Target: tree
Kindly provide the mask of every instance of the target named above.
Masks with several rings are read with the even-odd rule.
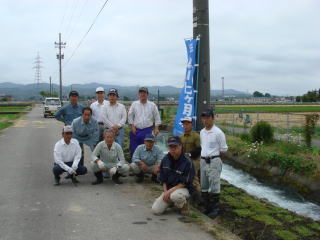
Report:
[[[253,97],[264,97],[264,94],[258,91],[256,91],[253,93]]]
[[[272,96],[268,93],[264,93],[266,94],[263,96],[270,98]]]

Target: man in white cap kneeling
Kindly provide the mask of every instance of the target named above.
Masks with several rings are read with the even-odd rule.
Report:
[[[92,185],[102,184],[103,180],[103,176],[102,172],[108,172],[112,178],[113,182],[117,184],[123,184],[119,179],[120,176],[126,176],[129,171],[129,166],[125,160],[123,151],[120,145],[114,141],[115,137],[114,131],[107,129],[104,133],[104,140],[97,145],[92,154],[92,159],[91,166],[95,176],[96,176],[96,181],[92,182]]]
[[[63,138],[58,141],[55,145],[54,150],[54,162],[53,173],[55,177],[55,184],[56,186],[60,185],[60,176],[63,172],[67,172],[70,176],[73,183],[78,183],[75,176],[78,175],[83,175],[87,173],[87,168],[84,166],[79,164],[81,156],[81,149],[79,143],[76,139],[72,138],[73,131],[72,126],[68,125],[63,127],[62,136]]]

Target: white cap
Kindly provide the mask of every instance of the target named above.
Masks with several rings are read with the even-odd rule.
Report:
[[[190,117],[186,117],[182,119],[181,118],[181,122],[193,122],[193,119]]]
[[[96,89],[96,93],[99,92],[104,92],[104,88],[102,87],[97,87]]]
[[[63,133],[66,133],[71,132],[72,134],[73,131],[72,126],[68,125],[66,126],[64,126],[63,129]]]

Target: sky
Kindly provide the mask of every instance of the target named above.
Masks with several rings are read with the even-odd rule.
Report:
[[[1,39],[0,66],[0,82],[35,83],[34,61],[39,51],[43,67],[41,70],[42,82],[49,82],[49,75],[54,83],[59,83],[57,51],[53,42],[58,41],[58,33],[62,33],[62,40],[65,44],[63,65],[63,85],[95,82],[128,86],[144,85],[149,86],[153,85],[182,87],[184,79],[187,60],[184,39],[192,37],[192,0],[109,0],[91,30],[78,49],[74,51],[106,0],[0,0]],[[310,90],[320,88],[320,25],[320,0],[270,0],[266,1],[246,0],[209,0],[210,26],[211,89],[221,89],[221,78],[224,77],[225,89],[234,89],[250,93],[257,91],[279,95],[300,95]]]

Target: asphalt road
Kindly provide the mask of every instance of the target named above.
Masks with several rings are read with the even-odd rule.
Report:
[[[20,120],[14,126],[4,130],[0,134],[0,240],[16,240],[25,239],[30,240],[69,239],[86,240],[101,239],[124,240],[147,239],[165,240],[212,239],[212,237],[193,224],[180,222],[178,214],[173,212],[160,216],[155,216],[150,213],[150,208],[154,199],[150,197],[149,190],[140,185],[134,183],[134,179],[128,177],[123,185],[115,185],[108,180],[102,185],[92,186],[90,182],[94,180],[92,172],[78,178],[81,183],[76,187],[69,181],[63,179],[60,187],[53,186],[52,166],[53,162],[53,148],[55,143],[60,137],[62,124],[53,119],[44,119],[41,114],[41,109],[39,105]],[[89,151],[88,147],[84,165],[89,166]]]

